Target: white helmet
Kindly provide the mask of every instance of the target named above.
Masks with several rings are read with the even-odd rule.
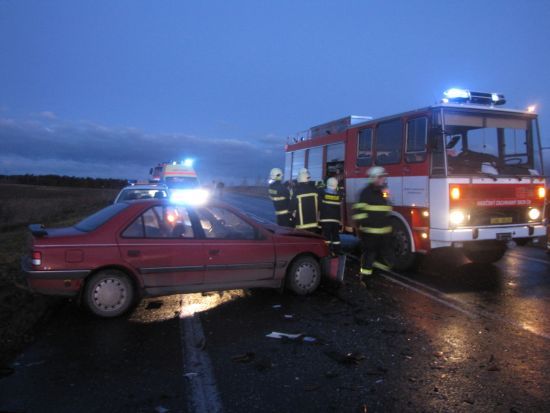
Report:
[[[283,174],[282,170],[279,168],[272,168],[270,172],[270,179],[275,181],[282,180]]]
[[[369,178],[374,179],[379,178],[377,177],[387,176],[388,174],[384,168],[380,166],[372,166],[367,172],[367,174]]]
[[[308,182],[310,179],[310,175],[307,169],[306,168],[302,168],[299,172],[297,178],[297,182],[302,183]]]
[[[338,186],[338,182],[336,178],[332,177],[327,180],[327,188],[333,190],[337,190]]]

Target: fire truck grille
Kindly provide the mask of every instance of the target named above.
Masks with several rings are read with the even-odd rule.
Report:
[[[469,225],[474,226],[503,225],[526,223],[527,221],[527,208],[523,207],[518,207],[516,208],[478,208],[471,210],[470,214]]]

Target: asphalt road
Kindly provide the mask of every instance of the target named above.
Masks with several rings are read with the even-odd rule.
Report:
[[[363,289],[354,276],[358,264],[350,259],[344,287],[336,290],[328,284],[307,298],[261,290],[173,296],[146,300],[127,317],[105,321],[89,317],[70,302],[64,303],[40,328],[35,341],[13,362],[14,373],[0,379],[0,411],[17,412],[135,412],[224,411],[228,412],[379,411],[462,411],[519,412],[550,411],[550,259],[540,248],[518,247],[509,251],[497,265],[474,265],[452,251],[438,252],[421,261],[418,272],[401,274],[391,273],[377,276],[371,289]],[[273,216],[269,200],[225,193],[225,200],[267,220]],[[265,337],[272,332],[303,334],[295,339]]]

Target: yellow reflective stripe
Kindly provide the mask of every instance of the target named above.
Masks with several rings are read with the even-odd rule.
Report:
[[[287,198],[283,196],[275,197],[272,196],[270,197],[272,201],[277,201],[286,200]]]
[[[341,221],[340,220],[334,219],[330,219],[326,218],[328,219],[321,219],[320,222],[332,222],[339,223],[340,225]]]
[[[338,201],[340,200],[340,196],[338,195],[332,195],[326,194],[324,195],[325,199],[334,201]]]
[[[368,227],[360,227],[360,231],[364,233],[373,234],[387,234],[392,232],[392,228],[391,226],[387,226],[387,227],[376,228]]]
[[[309,223],[311,224],[306,224],[296,225],[295,227],[299,229],[310,228],[312,228],[317,227],[317,223]]]
[[[376,260],[373,264],[374,267],[385,271],[389,271],[390,269],[390,267],[381,263],[377,261]]]
[[[275,211],[275,215],[279,215],[288,214],[289,212],[289,210],[282,210],[280,211]]]
[[[295,197],[299,199],[300,199],[308,197],[313,197],[317,198],[318,195],[315,193],[308,193],[304,194],[300,194]]]
[[[368,205],[365,203],[357,203],[355,204],[354,204],[352,208],[355,209],[363,209]]]
[[[361,268],[360,273],[364,275],[372,275],[373,271],[372,269],[367,269]]]
[[[352,219],[357,220],[365,219],[369,216],[368,215],[367,213],[362,213],[358,214],[352,215]]]
[[[388,205],[373,205],[365,204],[367,205],[363,208],[367,211],[382,211],[386,212],[392,211],[392,206]]]
[[[340,202],[329,201],[323,200],[322,199],[322,203],[327,204],[334,205],[338,205],[339,207],[340,203]]]
[[[278,191],[273,189],[269,189],[269,193],[272,194],[277,194],[278,192]]]

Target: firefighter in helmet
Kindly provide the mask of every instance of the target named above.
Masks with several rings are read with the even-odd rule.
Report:
[[[314,232],[318,232],[318,190],[310,182],[310,174],[306,168],[302,168],[299,172],[297,178],[297,183],[292,194],[290,204],[290,211],[294,214],[295,228],[299,229],[303,229]]]
[[[360,273],[366,283],[370,282],[370,277],[373,272],[373,268],[385,270],[389,270],[389,267],[380,261],[389,244],[389,240],[392,230],[390,215],[392,208],[384,194],[383,190],[386,185],[386,178],[387,174],[384,168],[379,166],[374,166],[367,171],[369,182],[360,194],[359,201],[353,205],[353,218],[356,222],[358,226],[358,231],[361,241],[362,252]]]
[[[342,197],[338,192],[338,182],[336,178],[332,177],[327,180],[326,189],[320,194],[320,223],[322,231],[322,234],[326,241],[332,254],[338,256],[341,252],[340,232],[341,220],[341,209]]]
[[[291,215],[289,208],[290,196],[289,189],[282,183],[283,173],[281,169],[277,168],[273,168],[270,172],[269,189],[268,189],[270,198],[273,203],[277,220],[277,224],[281,226],[292,227]]]

